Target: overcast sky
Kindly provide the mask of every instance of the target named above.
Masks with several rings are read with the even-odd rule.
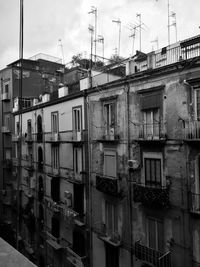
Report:
[[[159,48],[166,46],[168,44],[167,25],[167,0],[68,0],[24,0],[24,58],[28,58],[38,53],[43,53],[62,58],[62,50],[58,40],[61,39],[64,53],[64,59],[65,63],[69,62],[74,54],[81,53],[86,53],[89,57],[90,49],[90,34],[88,30],[89,23],[94,25],[94,14],[87,14],[91,9],[91,5],[97,7],[97,14],[98,18],[97,29],[97,34],[104,36],[105,44],[105,57],[109,57],[115,52],[114,50],[118,45],[118,40],[119,32],[117,24],[111,21],[121,19],[121,44],[120,55],[128,58],[132,52],[132,39],[130,38],[131,32],[128,28],[129,23],[133,24],[138,22],[137,13],[141,14],[143,24],[142,37],[142,52],[149,52],[158,45],[152,41],[158,38]],[[19,4],[20,0],[0,0],[0,32],[1,36],[0,45],[0,69],[4,68],[6,65],[19,58]],[[200,23],[199,18],[200,4],[200,0],[169,0],[170,4],[170,11],[176,12],[177,32],[178,40],[182,40],[200,33],[199,27]],[[176,42],[175,27],[171,26],[171,43]],[[136,32],[135,45],[135,49],[139,50],[139,32]],[[97,54],[102,56],[102,44],[97,42]],[[174,22],[171,16],[170,23]]]

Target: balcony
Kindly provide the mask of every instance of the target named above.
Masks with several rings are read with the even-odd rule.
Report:
[[[12,165],[12,160],[10,159],[5,159],[3,162],[3,168],[8,169],[10,169],[11,171]]]
[[[12,158],[12,162],[13,166],[17,167],[20,166],[19,158]]]
[[[70,262],[73,266],[80,267],[84,267],[84,264],[87,257],[85,256],[80,256],[74,252],[71,248],[67,247],[67,258],[68,262]]]
[[[133,139],[140,141],[165,141],[166,139],[166,135],[164,129],[163,129],[164,127],[162,122],[159,122],[155,123],[142,123],[138,125],[134,125],[133,134]]]
[[[39,132],[36,134],[37,138],[36,138],[38,143],[44,142],[43,141],[43,132]]]
[[[1,130],[2,128],[2,133],[10,133],[11,131],[10,127],[8,126],[2,126]]]
[[[19,142],[20,138],[20,135],[18,134],[12,134],[12,142]]]
[[[60,142],[60,135],[61,134],[52,132],[50,133],[46,133],[45,136],[45,141],[49,143],[56,143]]]
[[[171,267],[171,252],[169,251],[165,253],[163,253],[159,251],[153,249],[143,245],[142,246],[138,240],[135,244],[135,257],[145,263],[150,264],[155,267]]]
[[[152,207],[161,208],[168,208],[170,204],[169,201],[169,187],[165,187],[159,186],[156,187],[148,186],[144,184],[134,184],[133,187],[133,198],[134,202],[141,202],[143,205]]]
[[[101,225],[94,230],[97,232],[98,236],[99,239],[115,247],[117,247],[121,245],[121,237],[119,233],[115,231],[107,229],[106,225],[103,223],[101,224],[99,224]]]
[[[119,142],[120,140],[119,130],[118,127],[114,126],[114,127],[107,128],[103,127],[96,128],[94,129],[92,139],[97,141],[100,142]]]
[[[121,186],[121,182],[120,180],[116,178],[103,176],[97,175],[96,176],[96,188],[97,190],[102,192],[108,194],[118,197],[122,197],[123,191]]]
[[[62,249],[63,247],[60,243],[59,245],[60,241],[60,238],[57,238],[52,235],[49,231],[46,231],[46,234],[47,238],[46,242],[56,250]]]
[[[85,183],[86,173],[83,171],[82,171],[78,173],[77,173],[72,169],[67,169],[66,174],[66,178],[70,181],[74,183],[78,183],[80,184]]]
[[[196,215],[200,216],[200,194],[190,192],[189,195],[189,204],[190,212],[194,214],[195,215]]]
[[[11,93],[6,92],[1,94],[2,100],[3,101],[9,101],[11,99],[10,94]]]
[[[84,142],[86,139],[86,135],[84,130],[77,131],[73,130],[72,133],[72,142]]]
[[[34,167],[33,160],[28,157],[24,165],[24,168],[29,171],[33,171],[34,169]]]
[[[34,139],[32,134],[27,134],[25,137],[25,142],[30,143],[31,143],[35,140]]]
[[[200,141],[200,121],[194,120],[193,121],[185,122],[185,125],[182,126],[186,126],[182,128],[183,138],[186,141]]]

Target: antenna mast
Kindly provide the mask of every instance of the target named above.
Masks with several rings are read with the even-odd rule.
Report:
[[[118,48],[118,56],[120,56],[120,49],[121,35],[121,20],[119,19],[117,20],[112,20],[112,22],[117,23],[119,28],[119,35]]]
[[[95,35],[94,39],[95,37],[95,55],[94,60],[96,63],[96,46],[97,32],[97,8],[93,6],[91,6],[91,11],[87,13],[90,14],[94,14],[95,16],[95,23],[94,30],[93,30]]]
[[[64,56],[64,52],[63,48],[62,41],[61,39],[58,40],[59,44],[58,44],[61,48],[62,58],[62,62],[65,66]]]

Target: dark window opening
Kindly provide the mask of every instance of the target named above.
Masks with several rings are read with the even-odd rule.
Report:
[[[37,140],[38,142],[42,142],[43,137],[42,124],[42,117],[39,115],[37,118]]]
[[[106,248],[105,246],[106,252],[106,267],[111,267],[116,266],[114,267],[119,267],[119,252],[118,248],[113,246],[109,244],[105,244]]]
[[[60,201],[60,181],[58,177],[53,177],[51,180],[51,196],[53,200],[53,201],[58,202]]]
[[[52,226],[51,233],[55,238],[59,238],[60,236],[60,223],[58,218],[54,217],[52,217]]]
[[[75,211],[80,214],[83,215],[84,213],[84,188],[82,184],[74,184],[74,211]]]
[[[86,252],[85,247],[86,247],[84,235],[82,233],[75,230],[73,233],[73,251],[78,254],[78,255],[82,257],[85,256]]]
[[[41,172],[43,169],[43,151],[41,147],[39,147],[38,150],[38,168]]]

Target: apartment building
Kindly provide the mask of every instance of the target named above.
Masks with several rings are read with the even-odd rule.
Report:
[[[0,71],[1,90],[0,107],[0,121],[1,125],[0,136],[0,144],[1,142],[0,151],[0,175],[1,179],[0,183],[1,207],[1,222],[2,234],[1,236],[14,246],[16,243],[15,237],[16,225],[16,192],[12,186],[12,182],[16,180],[16,173],[12,171],[12,142],[15,138],[12,134],[14,130],[12,111],[14,103],[13,100],[21,95],[22,95],[23,99],[21,103],[23,109],[30,106],[31,101],[30,100],[46,91],[53,92],[57,89],[59,83],[63,81],[62,75],[63,75],[64,66],[58,58],[56,58],[42,54],[39,54],[30,59],[23,59],[23,61],[18,60],[10,64],[4,69]],[[20,90],[20,83],[21,75],[20,70],[21,62],[23,66],[22,80],[22,87]]]
[[[86,104],[83,92],[74,93],[73,96],[68,95],[68,87],[62,87],[58,89],[58,98],[50,102],[50,94],[44,94],[40,102],[28,109],[19,113],[15,110],[14,116],[15,120],[15,134],[18,135],[18,127],[21,115],[22,126],[21,161],[20,200],[21,222],[19,234],[23,241],[21,248],[24,254],[40,266],[70,266],[74,264],[78,266],[88,266],[88,262],[90,250],[89,233],[85,230],[89,228],[88,211],[88,177],[87,162],[85,159],[88,153],[87,142],[87,132],[84,118],[86,115]],[[15,145],[16,146],[14,163],[18,157],[18,141]]]
[[[21,250],[41,266],[71,266],[120,267],[126,266],[143,267],[147,266],[162,267],[200,266],[199,250],[200,244],[199,238],[200,234],[199,223],[200,218],[199,181],[199,110],[200,36],[196,36],[147,54],[140,52],[121,64],[126,64],[126,76],[114,75],[112,71],[108,80],[105,72],[87,77],[83,76],[74,92],[70,86],[59,87],[56,98],[51,99],[48,93],[44,93],[37,101],[33,99],[31,106],[23,110],[17,110],[17,99],[14,106],[15,134],[18,134],[20,119],[22,123],[21,143],[17,138],[15,145],[15,157],[21,160],[13,159],[13,165],[17,164],[22,167],[13,171],[20,172],[20,206],[22,217],[20,222],[19,237],[26,241],[19,242]],[[21,144],[21,155],[19,155],[18,144]]]
[[[199,102],[198,98],[199,86],[199,76],[200,36],[192,38],[148,54],[139,52],[126,63],[126,77],[116,81],[89,90],[89,123],[90,157],[92,192],[91,196],[92,208],[93,266],[103,266],[107,267],[116,266],[157,266],[161,267],[178,266],[199,266],[199,164],[199,127],[198,118]]]

